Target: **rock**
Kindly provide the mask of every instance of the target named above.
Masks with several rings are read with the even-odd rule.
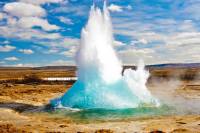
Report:
[[[13,126],[15,125],[9,124],[4,124],[0,125],[0,133],[24,133],[25,131],[18,129],[15,127]]]
[[[150,132],[148,133],[166,133],[164,132],[159,130],[155,130]]]
[[[113,133],[115,132],[109,129],[99,129],[101,130],[96,130],[95,133]]]
[[[181,128],[177,129],[175,129],[170,133],[188,133],[189,131],[189,130]]]
[[[182,122],[177,122],[176,123],[182,124],[186,124],[188,123]]]
[[[14,85],[10,83],[5,83],[4,86],[8,88],[15,86]]]
[[[69,127],[67,125],[60,125],[58,126],[62,128]]]

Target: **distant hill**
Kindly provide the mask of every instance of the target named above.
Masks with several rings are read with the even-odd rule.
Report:
[[[152,68],[200,68],[200,63],[172,63],[168,64],[159,64],[151,65],[147,65],[147,67]]]
[[[200,63],[170,63],[168,64],[158,64],[150,65],[146,65],[147,68],[200,68]],[[123,67],[128,68],[134,68],[137,66],[130,65],[126,65]]]
[[[67,70],[65,69],[69,70],[73,70],[76,69],[76,66],[45,66],[41,67],[36,67],[31,69],[38,70]]]
[[[76,66],[49,66],[35,67],[7,67],[5,66],[1,67],[0,65],[0,70],[75,70],[76,68]]]
[[[7,66],[9,67],[4,66],[0,66],[0,70],[24,70],[33,69],[30,67],[13,67]]]
[[[1,67],[0,65],[0,69],[14,70],[18,70],[16,69],[21,70],[76,70],[76,66],[50,66],[34,67],[3,67],[5,66]],[[200,63],[170,63],[168,64],[162,64],[148,65],[145,67],[150,68],[200,68]],[[124,66],[125,70],[127,68],[134,68],[137,66],[131,65],[126,65]]]

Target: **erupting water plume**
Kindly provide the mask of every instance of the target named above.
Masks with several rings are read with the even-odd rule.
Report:
[[[81,36],[81,43],[77,52],[76,57],[76,61],[78,68],[78,80],[74,84],[62,97],[52,100],[51,104],[56,107],[59,106],[73,108],[80,108],[84,109],[93,108],[104,108],[108,109],[127,108],[133,108],[137,107],[143,103],[158,105],[159,103],[150,93],[145,85],[147,80],[149,76],[149,72],[144,70],[144,65],[141,61],[136,71],[130,69],[126,70],[122,77],[122,67],[121,63],[118,59],[112,45],[114,41],[113,37],[111,20],[106,5],[104,4],[103,12],[98,8],[92,6],[90,13],[88,22],[86,26],[82,31]]]

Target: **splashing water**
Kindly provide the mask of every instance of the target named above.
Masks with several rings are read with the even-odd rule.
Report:
[[[136,71],[129,69],[125,71],[123,77],[121,73],[122,69],[121,63],[118,59],[112,46],[113,42],[112,26],[109,13],[104,3],[103,13],[99,8],[95,8],[95,6],[92,6],[91,9],[88,22],[85,28],[83,28],[81,35],[81,45],[80,45],[76,55],[76,60],[78,68],[78,80],[74,84],[62,97],[52,100],[51,103],[54,107],[58,107],[77,108],[83,109],[98,108],[114,109],[125,108],[135,108],[139,106],[143,103],[159,106],[159,102],[151,94],[148,90],[145,84],[149,76],[149,72],[144,70],[144,65],[141,61]]]

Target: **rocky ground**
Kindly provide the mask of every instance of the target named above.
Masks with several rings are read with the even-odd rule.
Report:
[[[129,120],[120,120],[100,122],[92,122],[80,123],[75,122],[69,118],[62,117],[43,112],[44,113],[39,112],[48,106],[49,100],[53,98],[63,94],[71,85],[47,85],[37,84],[33,85],[21,84],[10,84],[6,83],[0,85],[0,133],[21,133],[32,132],[34,133],[47,132],[80,133],[135,133],[133,132],[142,133],[147,133],[151,132],[158,133],[166,132],[177,133],[196,133],[200,132],[200,116],[198,113],[192,114],[194,113],[182,115],[162,116],[153,117],[137,118]],[[191,84],[186,85],[182,85],[176,92],[176,93],[186,97],[200,98],[200,86],[197,84]],[[149,88],[153,89],[153,84]]]

